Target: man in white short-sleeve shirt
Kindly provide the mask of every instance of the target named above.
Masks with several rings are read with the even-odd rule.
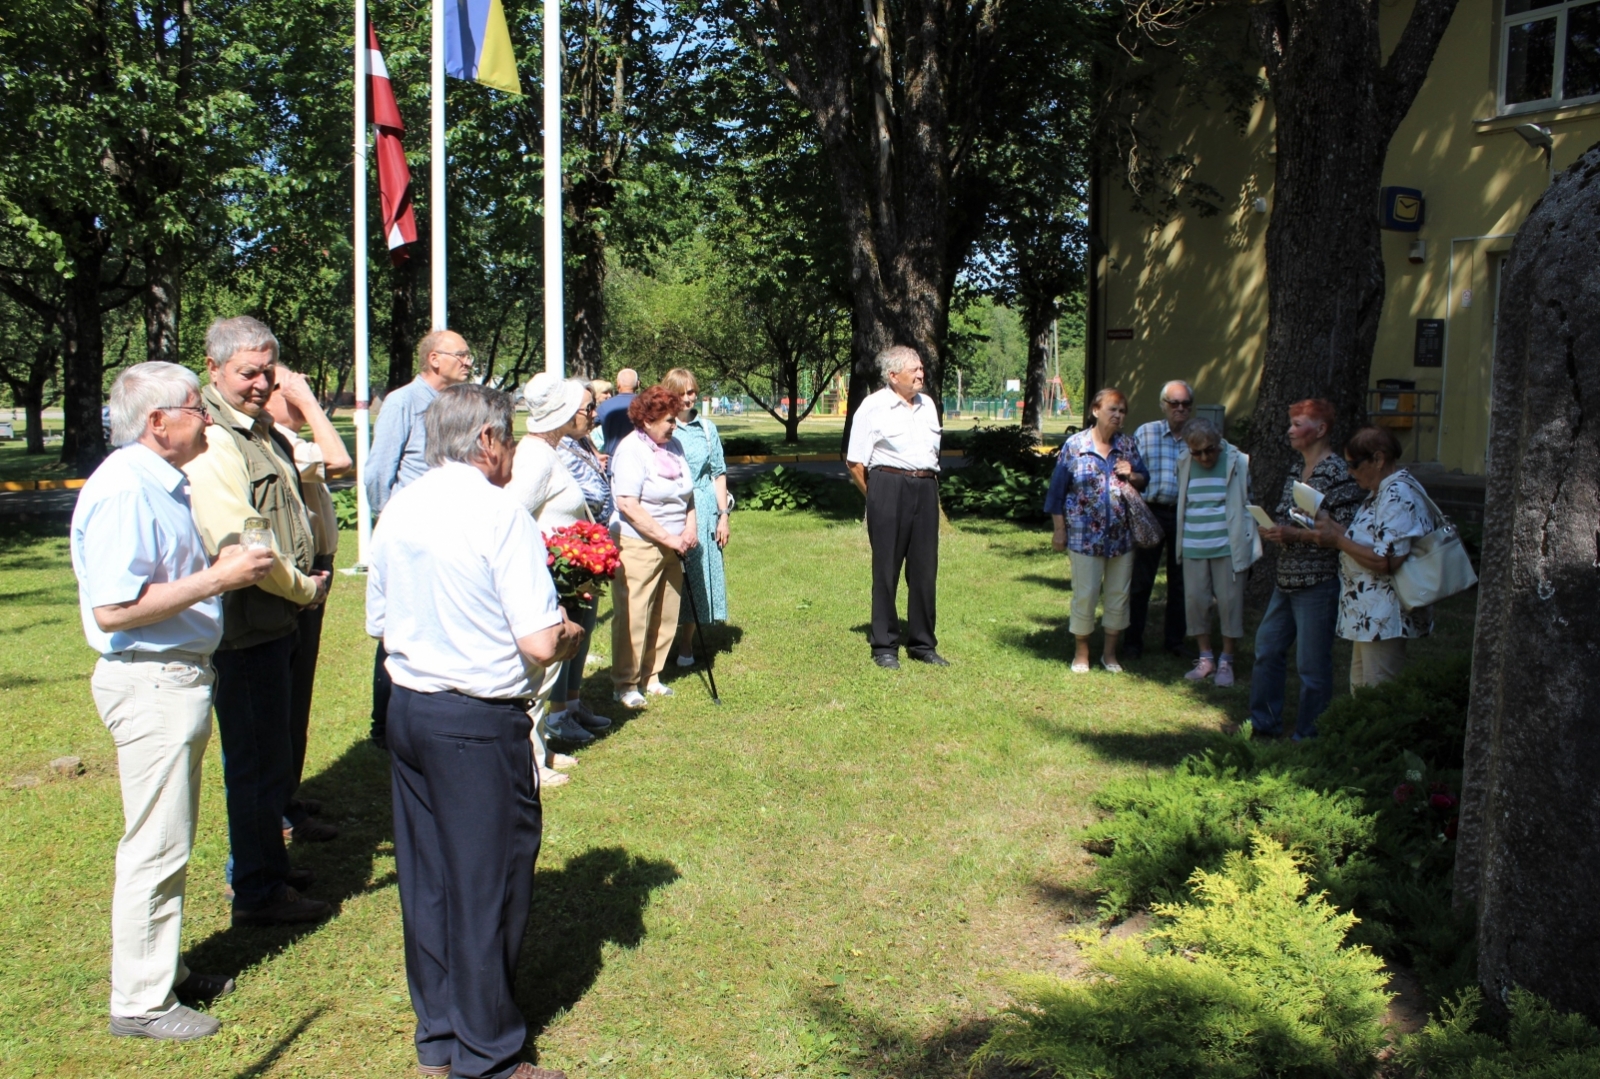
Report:
[[[583,631],[563,613],[546,564],[546,548],[531,514],[506,491],[515,454],[510,396],[471,382],[442,390],[425,415],[428,473],[392,496],[374,532],[368,579],[367,632],[383,639],[393,690],[387,716],[387,743],[391,754],[396,854],[408,980],[418,1021],[414,1040],[423,1073],[464,1077],[556,1075],[517,1061],[526,1037],[526,1023],[513,998],[512,976],[529,915],[533,873],[541,836],[541,815],[530,734],[545,669],[575,654]]]
[[[924,393],[924,365],[915,349],[894,345],[876,358],[886,386],[867,397],[854,413],[846,458],[849,474],[867,500],[866,517],[872,551],[872,613],[869,640],[873,662],[883,669],[897,669],[901,627],[895,610],[899,579],[904,567],[908,594],[906,645],[909,658],[936,666],[948,666],[936,650],[936,607],[939,513],[938,484],[941,423],[934,401]]]
[[[83,629],[90,646],[100,654],[91,682],[93,700],[117,747],[125,826],[117,851],[112,909],[111,1034],[186,1041],[216,1032],[219,1021],[178,1002],[205,1003],[233,989],[231,978],[189,972],[180,955],[180,936],[187,861],[193,846],[203,757],[211,733],[212,655],[222,637],[221,593],[251,585],[264,578],[275,562],[269,549],[222,548],[213,566],[191,514],[187,478],[179,468],[205,451],[208,419],[195,374],[172,363],[136,363],[118,377],[109,399],[113,442],[119,446],[87,480],[76,502],[70,533],[71,559],[78,582]]]

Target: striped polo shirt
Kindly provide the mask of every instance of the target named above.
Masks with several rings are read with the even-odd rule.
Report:
[[[1211,468],[1204,468],[1196,461],[1190,460],[1182,540],[1182,554],[1183,558],[1202,559],[1227,557],[1230,553],[1226,515],[1226,453],[1220,453]]]

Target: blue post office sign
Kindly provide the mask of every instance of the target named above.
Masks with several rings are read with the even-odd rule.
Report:
[[[1421,190],[1402,187],[1390,186],[1381,189],[1381,227],[1386,230],[1406,232],[1418,232],[1424,223],[1425,203]]]

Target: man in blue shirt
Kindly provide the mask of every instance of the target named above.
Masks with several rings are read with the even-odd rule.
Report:
[[[420,340],[416,350],[419,373],[410,383],[388,394],[379,411],[362,477],[375,522],[392,495],[427,472],[424,415],[441,390],[470,380],[473,372],[473,357],[464,337],[450,330],[434,330]],[[380,639],[377,645],[374,666],[370,738],[380,748],[386,748],[386,715],[392,686],[385,665],[386,653]]]
[[[594,423],[601,429],[604,440],[603,452],[609,457],[614,451],[617,443],[635,429],[628,415],[628,408],[638,391],[639,377],[635,369],[625,368],[618,371],[615,382],[617,393],[597,407]]]
[[[118,845],[112,909],[111,1034],[186,1041],[216,1032],[219,1021],[178,1002],[182,999],[204,1004],[232,990],[232,979],[187,971],[179,947],[187,861],[193,847],[203,757],[211,733],[212,654],[222,638],[222,593],[258,583],[275,564],[270,548],[223,547],[213,565],[191,515],[187,479],[180,468],[206,450],[207,414],[195,374],[172,363],[135,364],[120,375],[111,391],[109,409],[115,450],[88,479],[76,503],[69,537],[84,630],[89,645],[101,654],[90,683],[96,706],[116,745],[126,827]]]
[[[1176,380],[1163,385],[1160,402],[1164,418],[1141,425],[1135,432],[1135,442],[1151,476],[1143,498],[1163,528],[1166,537],[1160,547],[1135,549],[1130,594],[1129,625],[1125,634],[1124,658],[1136,659],[1143,653],[1143,638],[1153,586],[1165,552],[1167,568],[1167,598],[1162,646],[1170,653],[1182,656],[1186,631],[1182,561],[1177,533],[1177,459],[1185,447],[1180,433],[1193,414],[1194,394],[1187,381]]]

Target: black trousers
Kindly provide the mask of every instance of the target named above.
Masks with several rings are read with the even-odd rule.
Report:
[[[450,1066],[456,1079],[499,1079],[515,1069],[526,1037],[525,1019],[513,999],[515,966],[529,918],[534,867],[541,841],[542,815],[533,773],[529,716],[513,703],[483,701],[451,693],[418,693],[396,685],[391,695],[387,735],[391,758],[395,845],[408,984],[417,1022],[415,1040],[421,1065]]]
[[[282,638],[245,648],[218,650],[213,657],[216,679],[213,705],[221,743],[230,846],[233,860],[232,882],[237,910],[253,910],[272,904],[282,896],[289,864],[282,831],[283,814],[294,787],[294,756],[291,723],[293,687],[292,658],[298,635],[292,632]]]
[[[385,664],[388,654],[380,638],[376,643],[372,685],[372,703],[370,738],[380,742],[386,737],[387,719],[392,689],[392,683]]]
[[[1186,634],[1183,573],[1181,554],[1181,537],[1177,535],[1176,506],[1150,503],[1149,507],[1161,525],[1166,537],[1161,546],[1152,548],[1136,548],[1130,592],[1130,621],[1124,639],[1128,644],[1142,649],[1143,639],[1153,587],[1164,554],[1166,560],[1168,588],[1164,623],[1163,646],[1169,650],[1183,647]]]
[[[921,478],[880,470],[869,473],[866,518],[872,552],[872,609],[869,642],[872,654],[898,654],[902,630],[897,615],[897,591],[903,566],[908,596],[905,642],[908,654],[916,657],[935,651],[939,515],[938,482],[936,477]]]
[[[309,726],[326,604],[313,608],[302,609],[298,618],[298,640],[292,656],[291,737],[293,764],[290,788],[291,797],[283,816],[297,827],[310,816],[293,796],[302,781],[308,744]]]

